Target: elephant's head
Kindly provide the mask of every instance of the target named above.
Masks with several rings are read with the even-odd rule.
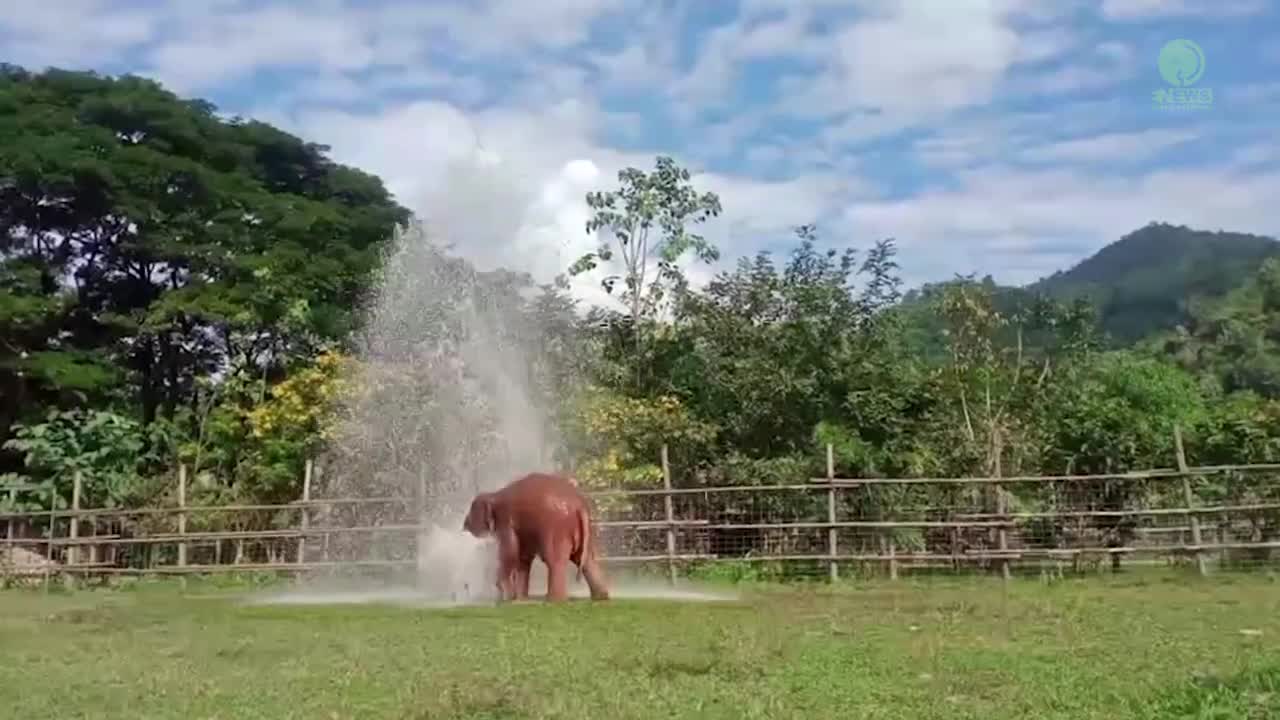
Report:
[[[481,493],[474,498],[463,524],[463,530],[477,537],[484,537],[490,535],[494,530],[496,520],[494,510],[492,493]]]

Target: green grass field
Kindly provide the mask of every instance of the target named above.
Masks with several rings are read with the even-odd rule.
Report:
[[[417,609],[389,606],[250,606],[238,601],[253,588],[203,584],[142,583],[126,590],[0,591],[0,708],[13,720],[57,718],[264,718],[610,718],[1072,718],[1280,718],[1280,582],[1268,576],[1219,576],[1206,580],[1170,574],[1070,580],[1050,585],[1016,580],[1006,591],[996,579],[906,582],[839,586],[741,588],[739,601],[716,604],[644,600],[452,609]]]

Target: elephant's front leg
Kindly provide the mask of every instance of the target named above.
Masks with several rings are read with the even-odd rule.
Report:
[[[514,532],[507,530],[498,534],[498,566],[496,582],[500,602],[515,598],[517,591],[517,575],[520,558],[520,554],[517,537]]]

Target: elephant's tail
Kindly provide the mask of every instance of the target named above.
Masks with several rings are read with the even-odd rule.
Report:
[[[583,578],[583,569],[590,559],[591,545],[591,526],[589,512],[586,506],[579,508],[577,515],[578,521],[582,536],[580,557],[577,570],[577,581],[581,582]]]

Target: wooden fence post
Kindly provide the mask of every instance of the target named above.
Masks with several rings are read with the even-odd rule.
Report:
[[[83,476],[81,471],[77,470],[74,474],[73,482],[72,515],[69,528],[69,538],[72,542],[69,547],[68,558],[69,565],[78,565],[80,560],[79,547],[75,543],[79,536],[80,517],[78,513],[81,509],[82,487]]]
[[[11,516],[7,521],[6,539],[7,543],[6,548],[12,558],[15,535],[15,520]],[[16,512],[16,507],[17,489],[11,488],[8,492],[10,512]]]
[[[99,532],[99,518],[96,514],[89,516],[89,526],[91,542],[88,548],[88,564],[96,566],[99,562],[99,546],[91,540],[95,540]]]
[[[1194,512],[1195,506],[1194,497],[1192,492],[1181,432],[1179,424],[1174,426],[1175,446],[1178,470],[1181,475],[1182,488],[1190,522],[1193,543],[1196,547],[1194,553],[1199,574],[1204,577],[1207,573],[1207,569],[1202,549],[1202,536],[1199,516]]]
[[[998,549],[1002,554],[1008,552],[1008,535],[1007,528],[1003,523],[1007,522],[1008,506],[1007,496],[1001,483],[995,483],[994,488],[996,495],[996,510],[1002,524],[998,529],[997,534]],[[1002,478],[1002,437],[997,430],[996,435],[994,463],[994,477],[998,479]],[[1007,557],[1002,557],[999,562],[1001,569],[1002,578],[1006,581],[1011,580],[1011,570],[1009,561]]]
[[[307,458],[304,465],[304,479],[301,502],[302,501],[300,521],[300,528],[302,532],[299,537],[297,547],[297,564],[305,563],[306,537],[309,525],[311,490],[314,464],[312,458]]]
[[[181,536],[186,534],[186,505],[187,471],[185,463],[180,463],[178,479],[178,495],[177,499],[179,511],[178,516],[178,534]],[[187,546],[186,542],[180,542],[178,548],[178,566],[183,567],[187,566]]]
[[[52,572],[54,553],[54,544],[56,540],[56,520],[57,492],[55,488],[51,487],[49,497],[49,505],[48,518],[49,522],[48,537],[48,542],[46,548],[46,561],[43,580],[44,586],[44,590],[47,592],[49,588],[50,578]]]
[[[836,519],[836,494],[834,460],[834,450],[832,442],[826,444],[826,457],[828,488],[827,499],[827,511],[828,521],[831,525],[828,529],[828,553],[830,557],[828,564],[829,581],[834,582],[838,580],[837,543],[837,530],[834,526]]]
[[[661,449],[661,458],[664,487],[664,506],[666,526],[666,547],[668,570],[668,584],[674,586],[676,583],[676,566],[675,562],[676,546],[673,499],[671,492],[672,488],[672,480],[669,459],[668,445],[664,443]]]

